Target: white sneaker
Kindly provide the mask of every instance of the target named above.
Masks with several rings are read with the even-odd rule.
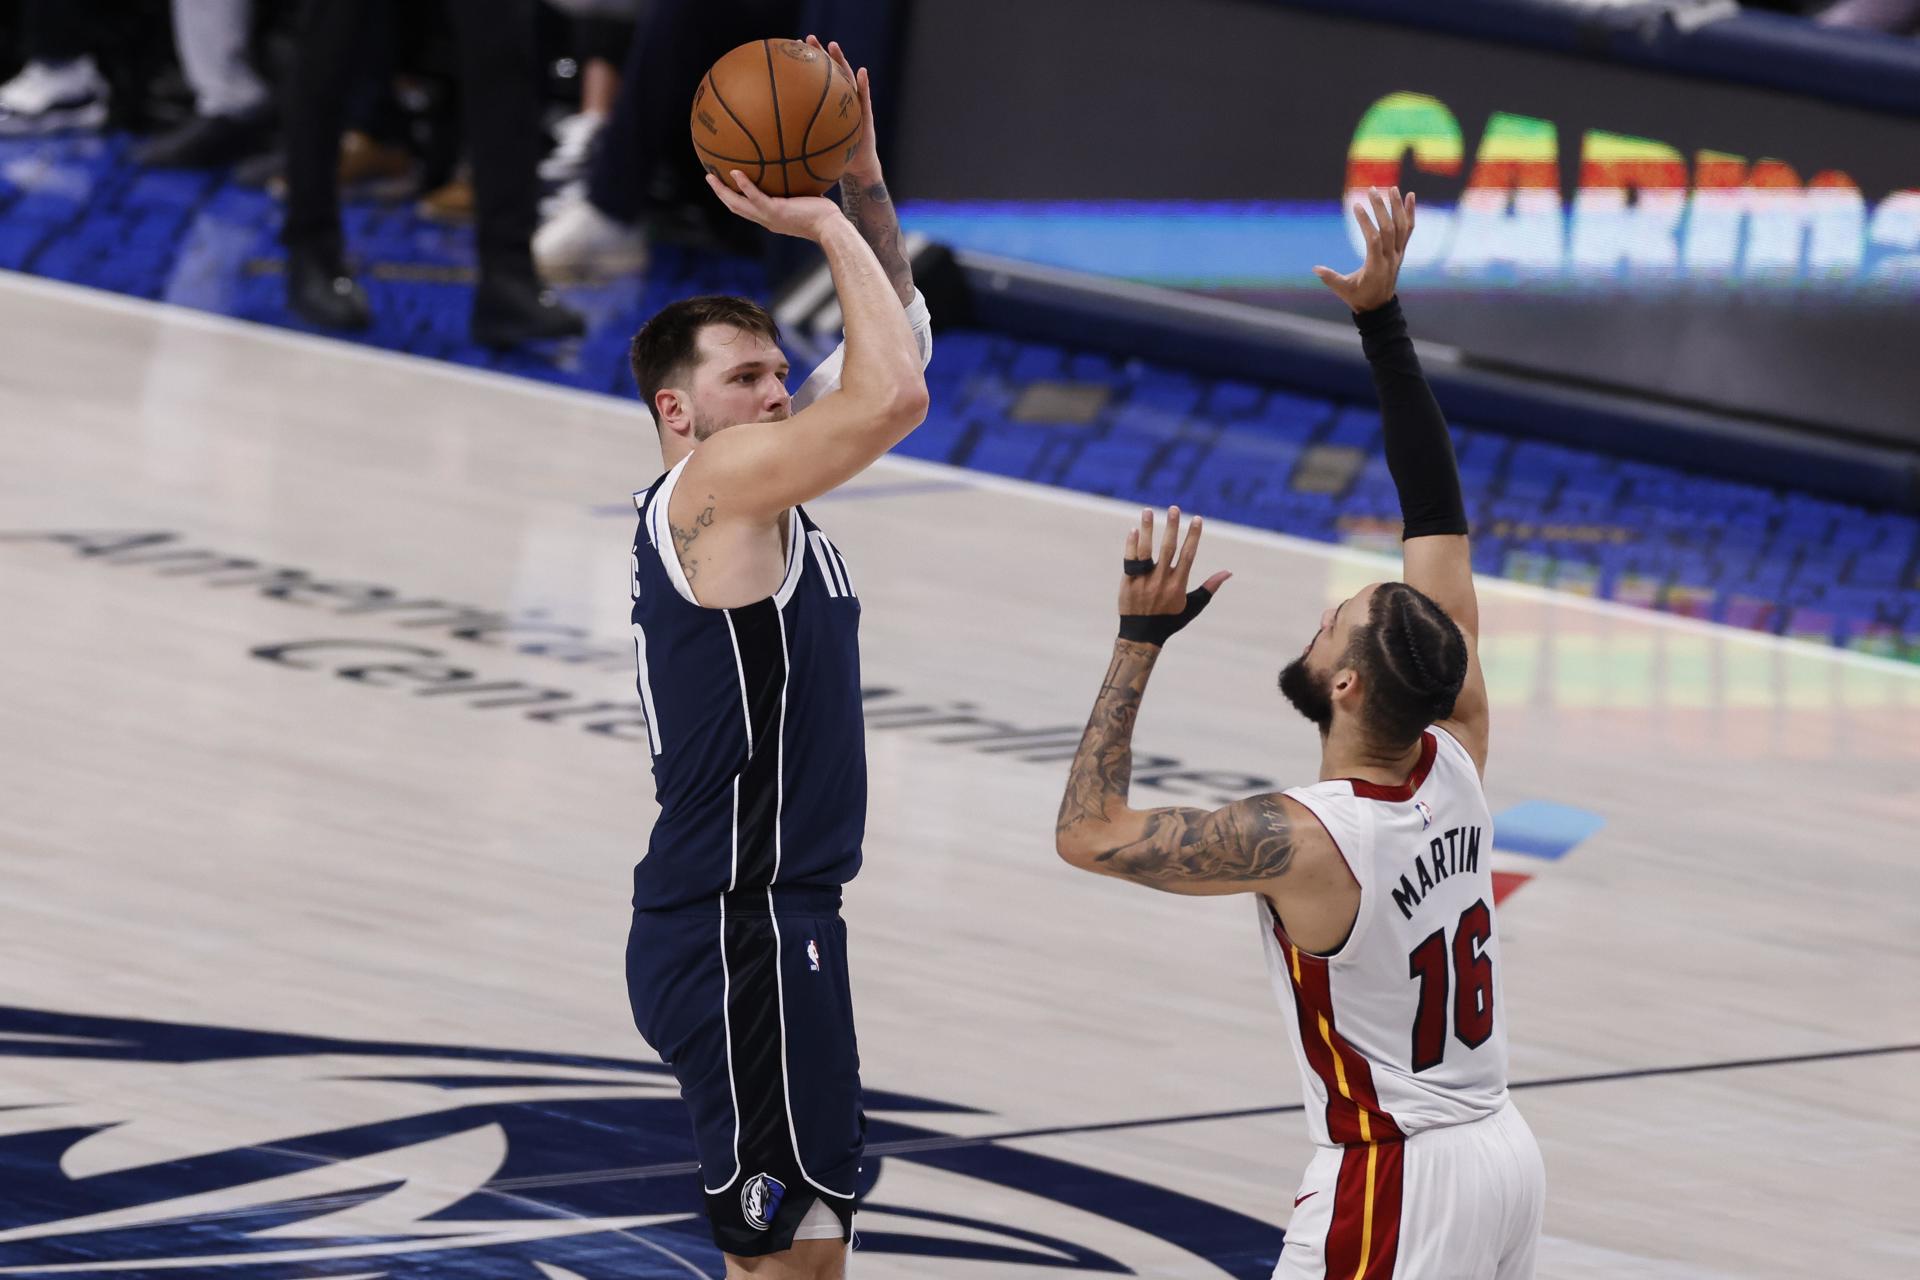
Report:
[[[542,197],[539,203],[539,215],[543,223],[557,218],[563,210],[574,204],[588,201],[586,179],[576,179],[561,186],[550,194]]]
[[[89,56],[61,64],[31,61],[12,79],[0,86],[0,136],[20,137],[49,134],[66,130],[99,130],[107,120],[108,87]]]
[[[541,276],[557,280],[628,273],[643,269],[648,258],[644,232],[607,216],[585,199],[565,206],[536,232],[530,248]]]
[[[554,127],[556,146],[540,163],[538,173],[543,182],[565,183],[585,176],[593,141],[605,124],[607,119],[603,115],[580,113],[562,118]]]

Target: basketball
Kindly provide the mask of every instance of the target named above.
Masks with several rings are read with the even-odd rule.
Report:
[[[856,87],[825,52],[796,40],[768,39],[741,45],[720,58],[702,79],[692,102],[691,131],[696,153],[704,168],[731,187],[728,170],[739,169],[763,192],[778,197],[821,195],[837,182],[860,142],[864,121]]]

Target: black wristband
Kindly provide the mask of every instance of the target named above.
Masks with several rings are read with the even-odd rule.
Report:
[[[1203,586],[1191,590],[1187,596],[1185,609],[1177,614],[1121,615],[1118,638],[1128,641],[1163,646],[1166,641],[1200,614],[1211,601],[1212,593]]]

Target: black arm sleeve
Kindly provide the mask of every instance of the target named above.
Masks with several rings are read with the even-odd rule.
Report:
[[[1403,540],[1428,535],[1465,535],[1468,531],[1457,463],[1445,419],[1425,378],[1396,295],[1381,307],[1354,315],[1382,408],[1386,460],[1400,498],[1403,516]]]

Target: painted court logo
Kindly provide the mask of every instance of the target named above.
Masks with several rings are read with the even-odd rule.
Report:
[[[757,1231],[767,1230],[771,1225],[784,1195],[784,1184],[763,1172],[749,1179],[742,1189],[741,1196],[743,1215],[748,1226]]]
[[[684,1110],[673,1077],[658,1063],[474,1047],[359,1041],[0,1006],[0,1276],[126,1280],[480,1280],[662,1280],[721,1275]],[[1191,1272],[1263,1280],[1272,1273],[1283,1237],[1279,1227],[1186,1195],[999,1141],[944,1132],[938,1121],[971,1108],[869,1088],[867,1153],[859,1187],[866,1247],[912,1272],[915,1257],[972,1263],[979,1271],[1124,1276],[1164,1265],[1169,1247],[1192,1259]],[[773,1223],[786,1188],[763,1172],[742,1190],[744,1217],[759,1230]],[[993,1205],[987,1217],[955,1212],[955,1204]]]

